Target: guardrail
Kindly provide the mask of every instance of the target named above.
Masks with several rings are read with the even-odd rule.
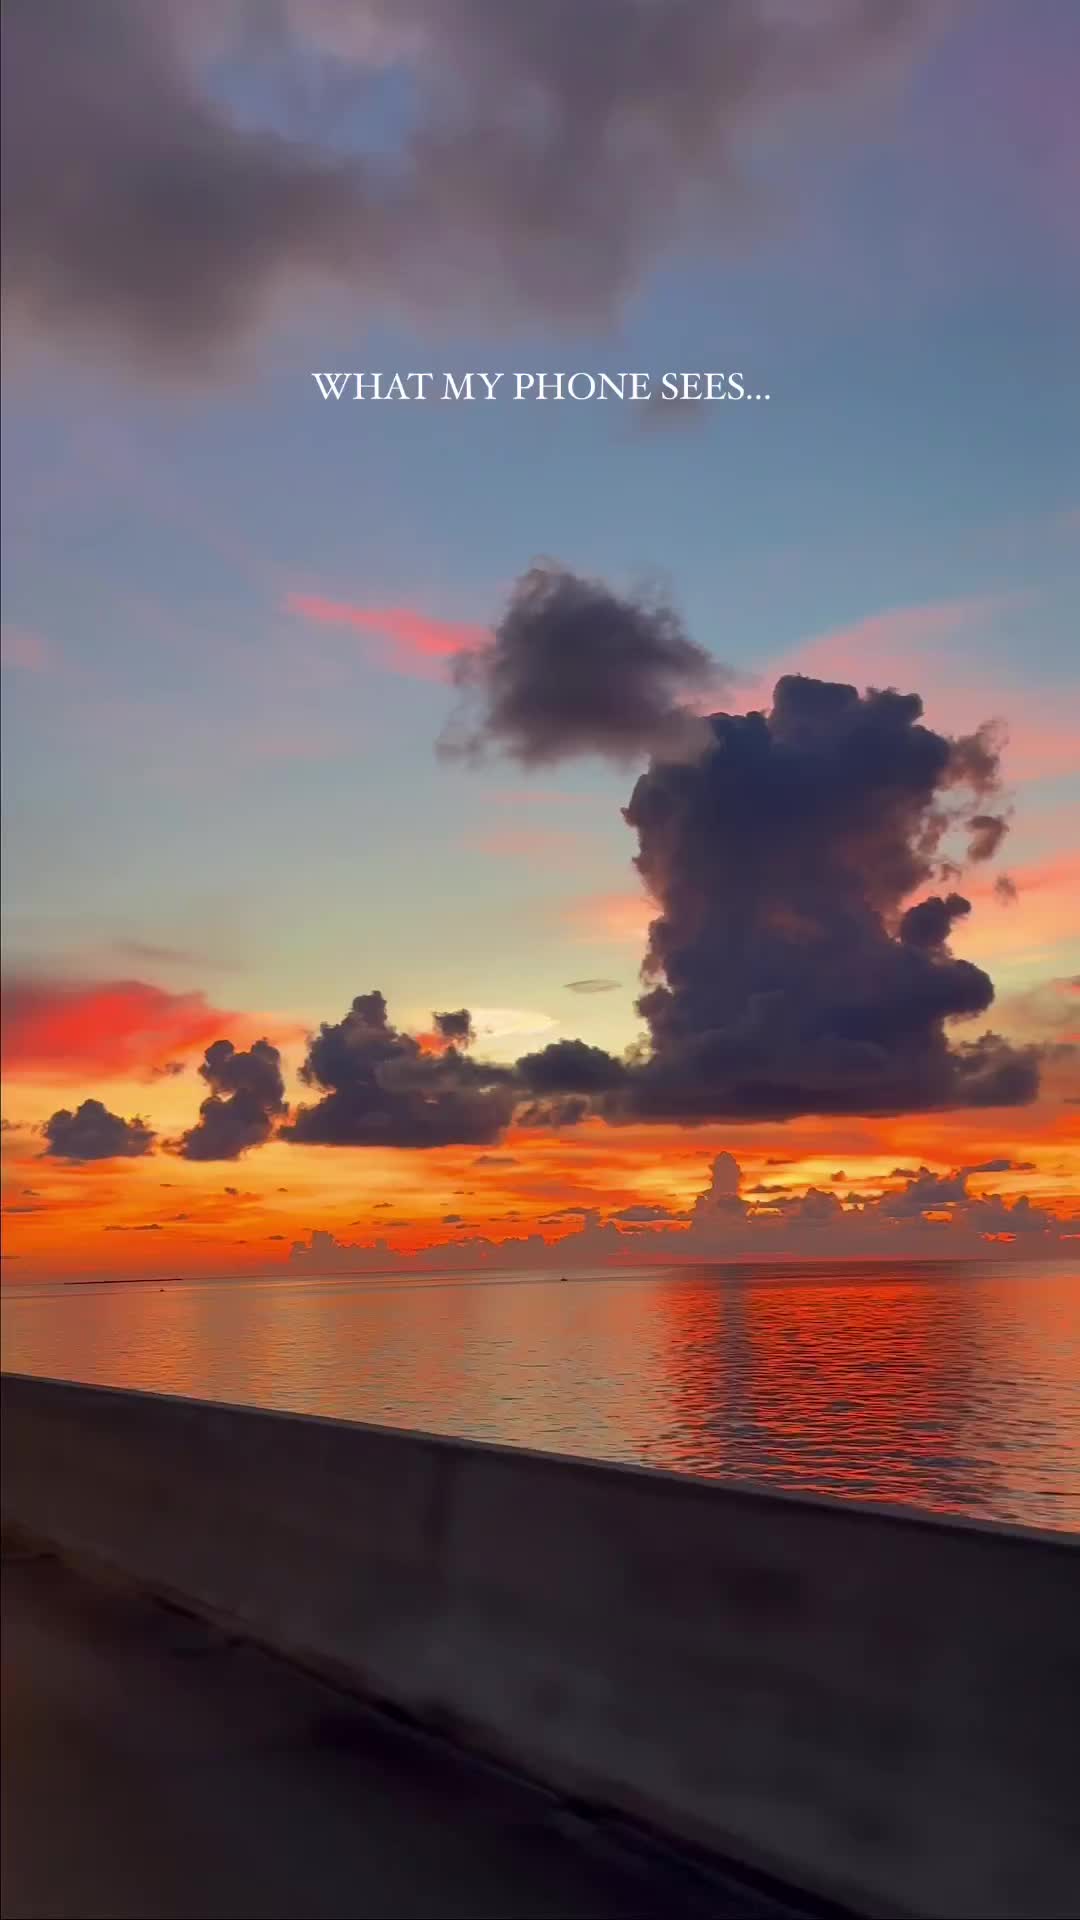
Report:
[[[1080,1541],[1060,1536],[803,1497],[350,1423],[8,1375],[2,1391],[4,1517],[80,1561],[110,1570],[238,1629],[560,1788],[817,1893],[875,1914],[1060,1916],[1075,1910],[1080,1883],[1076,1725],[1080,1724]]]

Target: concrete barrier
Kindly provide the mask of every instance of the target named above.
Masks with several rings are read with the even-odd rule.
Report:
[[[83,1561],[105,1566],[350,1682],[565,1790],[873,1915],[1060,1916],[1076,1911],[1080,1882],[1076,1727],[1080,1724],[1080,1542],[1068,1537],[965,1523],[328,1420],[7,1375],[3,1380],[3,1517]]]

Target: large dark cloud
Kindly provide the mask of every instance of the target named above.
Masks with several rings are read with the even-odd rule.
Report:
[[[905,904],[943,870],[949,832],[970,819],[971,795],[992,791],[999,777],[996,740],[986,728],[955,742],[924,725],[919,697],[788,676],[776,685],[771,712],[711,716],[706,750],[677,764],[657,758],[636,785],[625,816],[640,838],[636,864],[659,911],[650,929],[639,1009],[648,1027],[649,1047],[597,1104],[611,1118],[695,1122],[721,1118],[776,1119],[811,1113],[874,1113],[1023,1103],[1038,1092],[1038,1052],[987,1032],[968,1042],[951,1039],[945,1023],[985,1013],[994,997],[987,973],[949,951],[949,933],[970,904],[956,892]],[[522,1063],[523,1075],[541,1092],[548,1049]]]
[[[716,686],[724,669],[686,635],[677,614],[660,599],[622,598],[601,583],[583,579],[551,562],[535,566],[519,579],[490,646],[461,652],[453,663],[454,679],[463,693],[463,706],[442,741],[443,752],[473,754],[492,747],[531,767],[586,753],[600,753],[624,762],[640,759],[654,750],[676,750],[701,727],[685,706],[690,697]]]
[[[87,1099],[73,1112],[64,1108],[55,1112],[43,1123],[42,1132],[47,1142],[45,1155],[70,1162],[87,1162],[118,1158],[140,1157],[152,1151],[155,1136],[151,1128],[139,1117],[127,1120],[111,1112],[98,1099]]]
[[[355,0],[350,6],[303,0],[251,7],[238,0],[104,0],[9,0],[4,9],[4,276],[13,312],[36,327],[95,336],[123,359],[176,368],[207,367],[237,346],[280,288],[325,280],[346,286],[372,310],[390,306],[424,313],[452,302],[481,307],[488,317],[610,321],[654,259],[674,246],[693,220],[711,237],[741,204],[741,149],[785,101],[833,90],[906,40],[908,29],[930,11],[923,0],[812,0],[798,9],[760,0],[542,0]],[[407,79],[410,110],[397,151],[362,150],[372,77],[391,66]],[[248,78],[242,112],[221,78],[239,70]],[[360,127],[355,147],[341,135]]]
[[[286,1110],[280,1052],[265,1039],[256,1040],[249,1050],[237,1050],[230,1041],[222,1039],[209,1046],[199,1070],[212,1092],[201,1104],[199,1121],[182,1136],[179,1150],[183,1158],[198,1161],[234,1160],[250,1148],[264,1144],[270,1138],[275,1122]]]
[[[303,1144],[429,1148],[458,1143],[485,1145],[497,1140],[512,1116],[515,1098],[513,1069],[474,1061],[451,1039],[439,1053],[426,1052],[417,1039],[391,1026],[384,997],[376,991],[355,997],[350,1010],[339,1023],[324,1023],[310,1041],[300,1078],[323,1095],[315,1104],[301,1107],[281,1137]],[[472,1032],[467,1013],[436,1017],[437,1028],[446,1039],[446,1019]]]

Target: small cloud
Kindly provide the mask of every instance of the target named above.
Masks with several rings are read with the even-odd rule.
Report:
[[[1035,1163],[1018,1161],[1007,1158],[998,1158],[966,1167],[962,1170],[966,1175],[1011,1172],[1031,1172],[1036,1171]]]
[[[100,1100],[87,1099],[74,1112],[64,1109],[54,1112],[44,1124],[43,1133],[48,1143],[45,1149],[46,1156],[77,1163],[119,1158],[140,1157],[152,1151],[155,1135],[143,1119],[136,1117],[128,1121],[108,1111]]]
[[[613,979],[600,977],[598,978],[588,978],[565,983],[566,990],[581,994],[598,994],[616,990],[621,983]]]
[[[662,431],[667,428],[685,428],[699,424],[704,419],[709,403],[704,394],[690,395],[665,393],[661,386],[650,391],[648,398],[633,408],[632,417],[637,427],[648,432]]]
[[[40,635],[27,629],[5,625],[0,632],[0,666],[34,674],[41,674],[49,671],[53,663],[52,651],[47,641]]]
[[[472,1163],[473,1167],[485,1167],[514,1168],[520,1166],[521,1162],[514,1157],[509,1155],[485,1153],[481,1155]]]

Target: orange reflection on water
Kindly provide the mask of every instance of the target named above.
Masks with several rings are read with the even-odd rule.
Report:
[[[1007,1266],[946,1263],[655,1269],[562,1281],[557,1274],[460,1278],[261,1280],[43,1287],[7,1293],[3,1303],[4,1361],[9,1368],[380,1422],[824,1493],[1080,1529],[1080,1274],[1015,1261]]]

